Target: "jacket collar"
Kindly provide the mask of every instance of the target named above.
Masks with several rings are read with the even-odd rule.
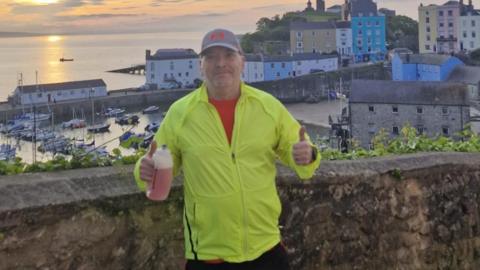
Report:
[[[206,102],[208,103],[209,101],[207,89],[205,83],[202,83],[202,84],[198,90],[197,95],[197,101]],[[242,80],[240,87],[240,92],[239,102],[247,97],[251,95],[251,94],[248,88]]]

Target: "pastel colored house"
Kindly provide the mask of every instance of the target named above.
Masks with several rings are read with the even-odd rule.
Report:
[[[264,79],[264,72],[263,55],[261,54],[245,54],[245,63],[244,70],[242,73],[242,80],[246,82],[252,82],[263,81]]]
[[[397,81],[445,81],[454,69],[458,66],[464,65],[462,61],[455,57],[446,55],[428,54],[395,54],[392,61],[392,80]]]
[[[196,79],[200,79],[201,78],[199,66],[199,55],[192,49],[159,49],[152,55],[150,50],[146,50],[146,85],[152,89],[166,89],[174,87],[193,85]]]
[[[97,97],[108,96],[106,83],[101,79],[95,79],[93,80],[71,81],[70,82],[54,83],[34,85],[30,85],[18,86],[14,91],[12,97],[14,103],[24,105],[42,104],[83,99],[87,99],[93,97]]]

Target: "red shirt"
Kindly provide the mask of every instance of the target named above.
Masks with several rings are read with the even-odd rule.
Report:
[[[217,100],[209,98],[209,101],[217,110],[221,119],[229,144],[231,144],[234,123],[235,113],[235,109],[238,98],[237,99],[227,100]]]

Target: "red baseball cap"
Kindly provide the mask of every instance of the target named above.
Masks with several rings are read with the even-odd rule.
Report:
[[[201,55],[209,48],[217,46],[224,47],[240,53],[242,52],[241,47],[238,40],[234,34],[230,31],[225,29],[214,29],[207,33],[204,37],[202,43],[200,55]]]

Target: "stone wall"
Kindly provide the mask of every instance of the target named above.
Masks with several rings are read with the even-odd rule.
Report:
[[[280,167],[278,185],[284,209],[280,223],[294,270],[331,269],[335,270],[352,269],[480,269],[480,166],[480,154],[444,153],[432,153],[353,161],[323,162],[312,181],[301,183],[290,170]],[[181,180],[177,182],[169,199],[162,203],[149,202],[135,187],[131,174],[132,166],[75,170],[62,172],[0,177],[0,269],[152,269],[177,270],[183,267],[182,198]]]

